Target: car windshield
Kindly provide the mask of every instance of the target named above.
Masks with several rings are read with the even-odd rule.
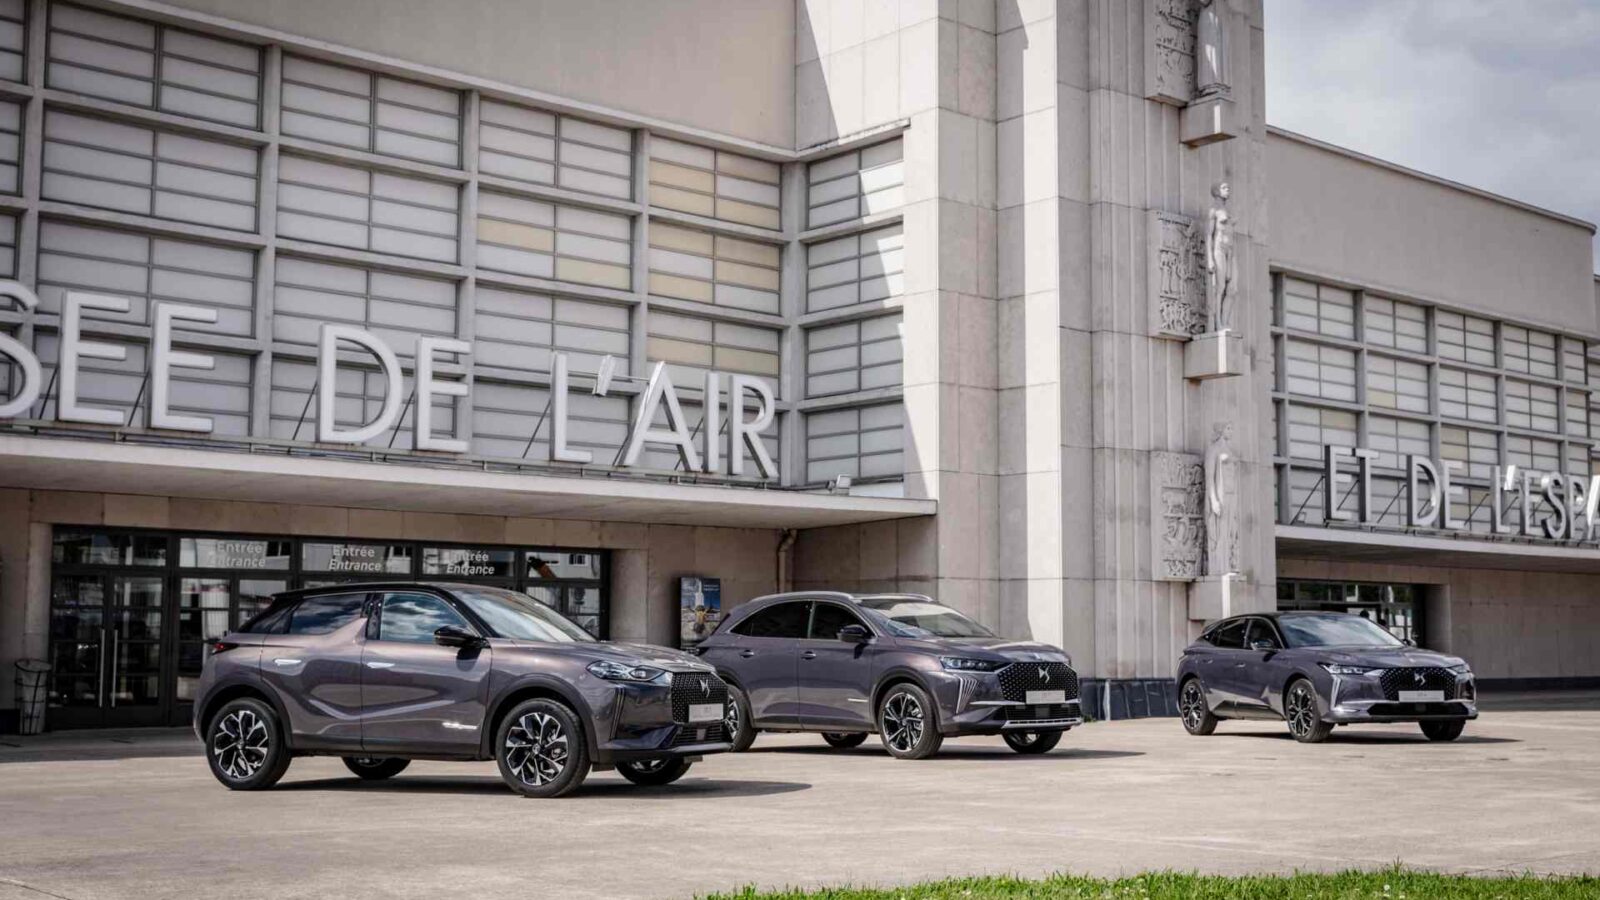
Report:
[[[993,633],[955,610],[932,601],[897,598],[870,598],[860,601],[863,607],[878,612],[886,619],[892,632],[898,636],[958,638],[969,637],[994,637]]]
[[[549,642],[594,642],[595,638],[559,613],[526,595],[506,590],[483,587],[479,588],[455,588],[451,591],[498,636],[516,639]]]
[[[1278,624],[1289,647],[1345,646],[1384,647],[1404,646],[1402,641],[1380,626],[1362,616],[1343,614],[1325,614],[1321,615],[1296,615],[1279,617]]]

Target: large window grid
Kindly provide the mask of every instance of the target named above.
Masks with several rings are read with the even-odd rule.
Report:
[[[653,314],[698,312],[697,300],[650,294],[648,256],[653,229],[683,226],[713,236],[714,295],[705,319],[781,334],[777,380],[796,389],[777,404],[785,483],[806,483],[804,414],[887,402],[899,417],[898,388],[805,400],[805,330],[862,317],[863,309],[806,310],[806,248],[863,232],[893,228],[893,240],[876,248],[885,265],[861,271],[862,297],[888,313],[899,306],[897,141],[781,164],[721,147],[699,146],[640,125],[607,125],[539,109],[504,90],[493,97],[390,64],[381,73],[332,48],[240,38],[249,26],[212,36],[206,24],[145,22],[132,13],[85,12],[157,37],[143,53],[117,57],[147,75],[148,96],[100,50],[71,60],[68,45],[52,46],[48,32],[92,32],[52,16],[70,3],[45,3],[40,21],[30,22],[25,3],[0,0],[0,72],[16,114],[0,109],[0,192],[45,199],[37,216],[15,199],[0,214],[0,270],[34,286],[45,277],[44,235],[54,228],[100,229],[114,242],[186,245],[181,264],[171,265],[156,251],[135,264],[152,280],[129,318],[85,316],[85,334],[128,344],[130,358],[146,359],[151,301],[196,302],[217,278],[219,325],[179,324],[175,343],[227,360],[227,404],[197,412],[227,419],[220,431],[271,445],[284,428],[273,401],[275,357],[291,367],[308,363],[309,337],[286,297],[298,267],[348,267],[371,283],[392,276],[447,284],[451,297],[388,297],[374,287],[363,292],[367,323],[390,339],[410,379],[412,340],[421,333],[477,338],[508,308],[477,299],[534,294],[555,301],[599,301],[626,312],[626,322],[587,323],[634,379],[645,375]],[[598,280],[501,271],[485,266],[482,198],[494,194],[618,218],[627,234],[575,231],[579,238],[609,238],[627,251],[599,260],[574,252],[574,260],[618,267]],[[474,401],[497,389],[548,393],[549,373],[514,357],[527,329],[466,369],[443,360],[441,376],[475,378]],[[841,170],[858,165],[862,214],[873,217],[810,227],[810,164]],[[48,304],[32,314],[0,301],[0,328],[47,355],[61,318]],[[545,468],[539,449],[549,438],[546,421],[528,458],[507,453],[513,437],[476,420],[469,400],[458,437],[497,434],[494,461]],[[108,133],[130,142],[116,165],[74,172],[71,155],[113,149]],[[310,168],[357,174],[364,188],[299,183]],[[22,158],[45,162],[6,181],[7,140]],[[131,433],[144,429],[148,398],[122,403]],[[591,356],[573,356],[575,419]],[[381,185],[426,185],[427,203],[387,193]],[[613,383],[611,399],[630,404],[637,382]],[[306,410],[296,443],[307,444],[315,429],[315,410]],[[546,140],[499,146],[496,130]],[[93,77],[68,86],[63,63]],[[384,434],[367,448],[386,455],[393,435]],[[35,415],[53,415],[54,393],[35,406]],[[550,346],[580,349],[562,341],[556,320]],[[56,128],[22,129],[28,121],[53,122]],[[404,314],[386,325],[378,308]],[[248,275],[235,270],[243,257],[252,261]],[[107,34],[99,43],[128,51]],[[89,125],[82,136],[61,125]],[[784,285],[774,306],[774,279]]]
[[[1405,504],[1405,454],[1413,453],[1462,463],[1454,479],[1468,491],[1468,502],[1456,501],[1456,513],[1473,531],[1488,531],[1486,502],[1491,466],[1511,464],[1547,471],[1586,473],[1600,469],[1593,403],[1600,401],[1589,386],[1600,380],[1600,350],[1589,340],[1279,274],[1275,279],[1274,422],[1278,425],[1278,518],[1281,523],[1322,524],[1322,444],[1358,445],[1375,449],[1373,495],[1375,522],[1402,524]],[[1355,513],[1354,486],[1341,499],[1340,509]]]

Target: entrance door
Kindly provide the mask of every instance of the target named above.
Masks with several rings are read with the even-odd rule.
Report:
[[[167,602],[166,579],[158,575],[81,574],[56,576],[52,588],[51,630],[54,679],[49,717],[52,727],[123,727],[165,725],[169,721],[171,694],[165,674],[172,661],[167,650]]]

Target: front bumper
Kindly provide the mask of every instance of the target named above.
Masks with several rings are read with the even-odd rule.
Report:
[[[1457,674],[1444,700],[1419,702],[1403,700],[1384,689],[1380,678],[1369,676],[1334,676],[1327,712],[1322,717],[1324,721],[1338,724],[1429,721],[1438,720],[1469,720],[1478,718],[1476,682],[1472,674]]]
[[[690,722],[688,712],[690,705],[721,705],[725,717],[728,698],[726,684],[713,674],[698,672],[675,672],[673,678],[682,680],[675,684],[616,682],[600,728],[595,764],[606,765],[622,762],[710,754],[731,751],[732,745],[721,717],[716,722]],[[702,694],[701,679],[709,679],[708,690]]]
[[[951,672],[943,671],[929,676],[934,697],[939,707],[940,732],[945,736],[996,735],[1014,731],[1065,731],[1083,724],[1082,708],[1075,681],[1062,703],[1034,704],[1008,698],[997,673]]]

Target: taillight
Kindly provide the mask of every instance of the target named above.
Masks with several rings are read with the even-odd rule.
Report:
[[[218,640],[212,643],[209,649],[209,655],[214,656],[235,648],[240,645],[236,643]]]

